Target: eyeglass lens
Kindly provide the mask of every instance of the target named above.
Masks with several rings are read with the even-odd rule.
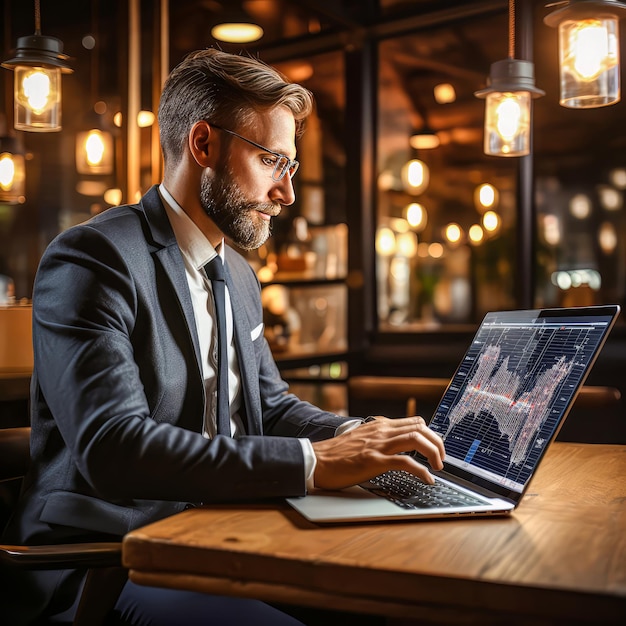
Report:
[[[298,161],[290,161],[286,156],[282,156],[277,159],[273,173],[272,178],[276,181],[280,181],[288,172],[290,179],[294,176],[299,166]]]

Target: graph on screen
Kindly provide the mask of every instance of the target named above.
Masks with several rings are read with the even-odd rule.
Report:
[[[603,335],[604,327],[591,324],[560,324],[556,321],[538,324],[534,321],[513,324],[503,323],[483,324],[449,386],[430,425],[445,441],[447,460],[455,464],[481,470],[487,476],[513,488],[521,489],[530,476],[568,406]]]

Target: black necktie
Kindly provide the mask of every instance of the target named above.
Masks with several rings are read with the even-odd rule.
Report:
[[[205,270],[212,283],[213,295],[215,304],[218,342],[217,400],[216,420],[217,424],[217,433],[231,437],[230,423],[228,365],[226,319],[225,302],[225,283],[223,262],[219,254],[205,265]]]

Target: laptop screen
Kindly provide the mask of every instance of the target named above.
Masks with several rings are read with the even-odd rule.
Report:
[[[494,488],[503,495],[520,497],[548,445],[556,435],[577,393],[601,348],[619,310],[616,306],[500,312],[487,314],[448,387],[429,426],[444,438],[447,469],[473,482]]]

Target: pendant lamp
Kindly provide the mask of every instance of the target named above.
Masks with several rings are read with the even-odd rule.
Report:
[[[530,61],[514,59],[515,21],[515,0],[509,0],[509,58],[492,63],[487,88],[475,92],[475,97],[486,99],[484,135],[484,151],[486,155],[501,156],[523,156],[530,153],[531,119],[531,99],[543,96],[545,92],[534,86],[534,64]]]
[[[619,26],[619,17],[626,14],[626,4],[615,0],[569,0],[544,18],[544,23],[552,27],[558,27],[559,54],[560,94],[559,102],[562,106],[575,109],[594,108],[610,105],[620,101]]]
[[[14,71],[14,127],[18,130],[40,132],[61,131],[61,73],[69,73],[73,71],[66,62],[69,57],[63,53],[63,43],[57,38],[41,35],[40,0],[35,0],[35,32],[32,36],[19,37],[14,57],[3,62],[1,66]]]

